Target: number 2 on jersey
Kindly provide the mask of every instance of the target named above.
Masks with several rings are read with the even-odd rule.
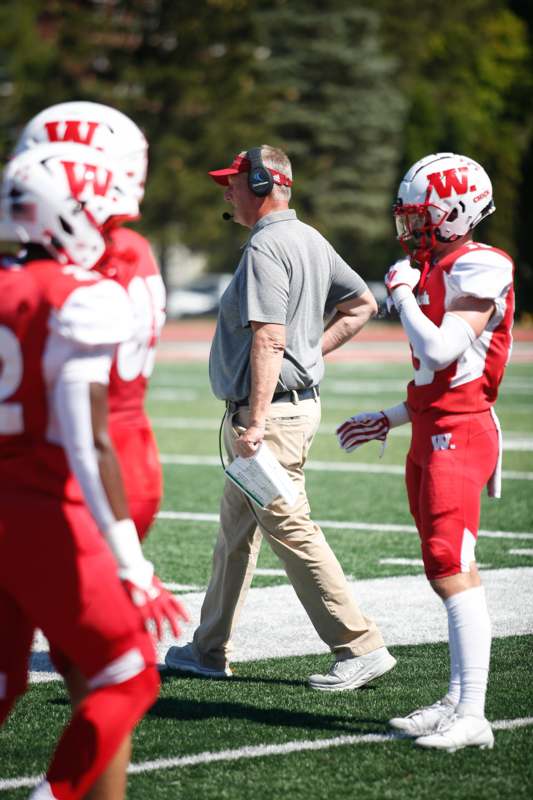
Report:
[[[23,357],[19,341],[11,329],[6,326],[0,324],[0,434],[6,435],[22,433],[24,428],[22,403],[3,402],[8,398],[12,396],[18,389],[22,380],[23,370]]]

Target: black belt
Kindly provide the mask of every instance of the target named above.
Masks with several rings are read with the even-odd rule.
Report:
[[[311,399],[319,396],[319,385],[297,390],[292,390],[280,392],[274,394],[271,403],[285,402],[294,402],[295,396],[300,400]],[[226,405],[230,411],[245,406],[249,406],[249,397],[239,401],[226,401]]]

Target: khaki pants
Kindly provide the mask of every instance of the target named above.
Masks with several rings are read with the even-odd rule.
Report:
[[[374,621],[363,616],[353,596],[340,565],[319,527],[310,518],[310,508],[306,494],[303,468],[311,444],[320,422],[320,400],[316,399],[272,404],[266,424],[265,441],[300,489],[296,505],[289,508],[280,497],[265,510],[255,505],[230,481],[226,480],[220,507],[220,528],[213,556],[213,571],[202,608],[200,625],[194,633],[193,645],[197,656],[204,665],[222,669],[229,663],[231,652],[231,638],[252,579],[263,535],[283,564],[287,575],[319,636],[339,658],[365,654],[383,645],[383,639]],[[249,410],[243,406],[235,414],[227,416],[224,425],[224,442],[230,461],[234,458],[233,444],[238,435],[248,426]]]

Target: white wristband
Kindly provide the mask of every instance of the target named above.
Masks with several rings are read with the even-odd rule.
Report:
[[[144,557],[134,522],[130,519],[124,519],[116,522],[105,532],[105,537],[116,559],[119,569],[119,576],[123,579],[127,579],[146,590],[150,587],[154,573],[153,565]]]
[[[390,428],[393,428],[405,424],[410,421],[410,418],[406,403],[404,402],[387,409],[383,410],[383,412],[388,419]]]

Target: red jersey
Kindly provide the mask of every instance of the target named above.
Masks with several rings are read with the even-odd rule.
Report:
[[[4,262],[0,265],[0,435],[0,481],[3,491],[28,489],[66,499],[81,501],[81,491],[70,470],[62,444],[61,429],[54,407],[53,394],[55,381],[72,358],[100,353],[103,346],[113,345],[126,339],[131,333],[130,309],[124,292],[116,283],[104,279],[96,273],[73,266],[64,266],[50,260],[35,260],[23,265]]]
[[[103,263],[97,267],[103,275],[116,281],[126,290],[131,301],[134,318],[134,335],[118,347],[110,375],[109,398],[110,428],[115,424],[124,425],[147,424],[144,408],[144,400],[155,357],[155,349],[165,318],[165,288],[156,262],[148,242],[141,235],[127,228],[112,230],[110,243]]]
[[[417,299],[421,310],[438,327],[455,299],[467,296],[494,300],[495,310],[483,332],[458,359],[443,369],[433,373],[413,352],[414,380],[409,383],[407,399],[410,410],[416,413],[430,408],[453,413],[486,411],[495,403],[499,385],[510,356],[512,344],[512,328],[514,311],[513,262],[505,252],[480,243],[470,242],[438,262],[431,268],[426,282]]]

